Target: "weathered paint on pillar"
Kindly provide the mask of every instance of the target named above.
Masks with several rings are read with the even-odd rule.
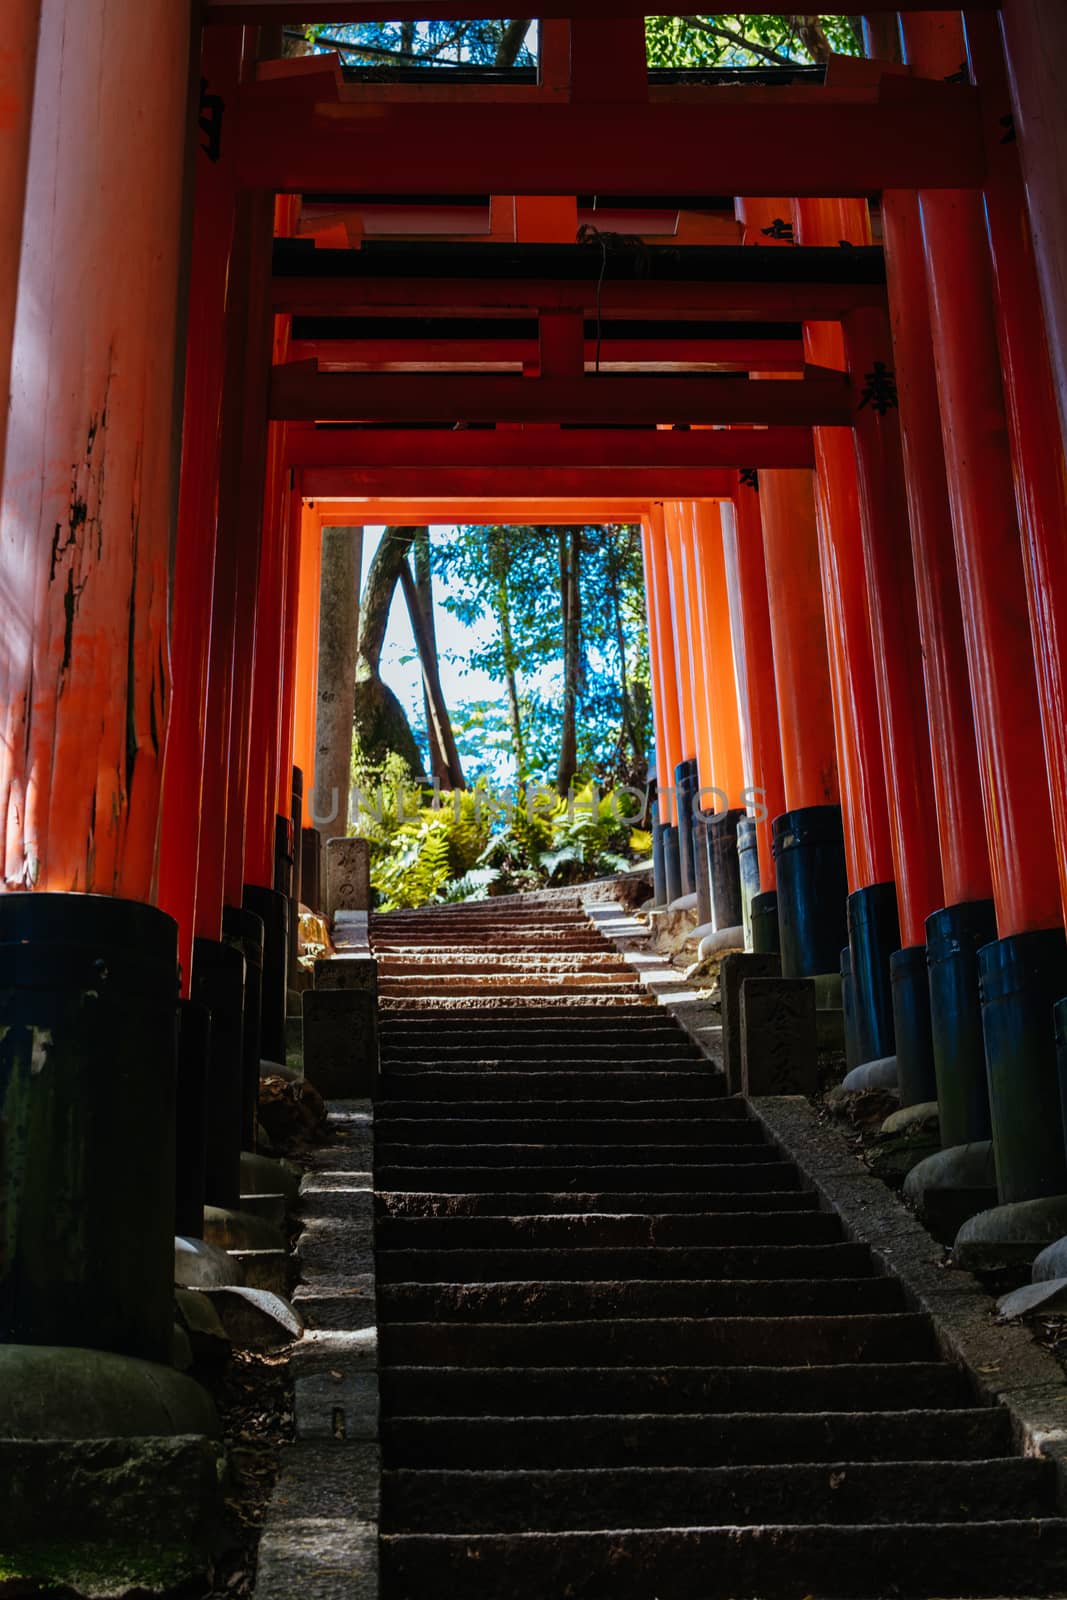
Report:
[[[839,800],[831,688],[821,590],[814,492],[811,472],[774,470],[759,474],[759,494],[762,519],[786,809],[837,804]]]
[[[3,481],[12,353],[29,150],[41,0],[9,0],[0,41],[0,485]]]
[[[1060,0],[1005,0],[1001,16],[1011,86],[1013,125],[1017,135],[1054,376],[1062,437],[1067,443],[1067,120],[1064,116],[1062,64],[1067,57],[1067,10]]]
[[[674,794],[674,767],[680,759],[680,731],[669,592],[666,568],[665,532],[662,505],[656,504],[651,509],[648,521],[641,526],[654,705],[659,707],[656,717],[656,739],[658,814],[661,824],[677,823],[677,812]]]
[[[201,62],[203,127],[200,131],[196,155],[181,467],[172,611],[172,695],[164,765],[158,902],[178,923],[183,992],[188,993],[192,962],[206,726],[212,595],[216,551],[221,417],[225,354],[226,287],[231,263],[235,210],[236,103],[240,80],[243,38],[242,29],[204,29]]]
[[[1048,336],[1042,311],[1017,144],[1004,142],[998,108],[1007,103],[1007,86],[995,17],[968,16],[967,40],[973,75],[982,88],[987,122],[986,144],[989,170],[985,196],[1007,413],[1011,439],[1043,732],[1055,832],[1062,907],[1067,920],[1067,472],[1057,410]]]
[[[827,643],[830,663],[849,888],[854,891],[893,879],[893,862],[867,590],[856,463],[849,429],[819,428],[814,431],[816,459],[816,498]],[[870,228],[866,201],[805,199],[794,202],[796,242],[809,245],[870,244]],[[819,366],[843,371],[846,364],[840,324],[806,323],[804,330],[805,360]]]
[[[991,897],[989,856],[979,797],[980,779],[935,372],[918,199],[914,192],[888,191],[882,196],[882,220],[911,543],[930,730],[934,792],[945,903],[952,906]]]
[[[970,191],[922,191],[920,201],[943,434],[978,746],[985,818],[999,937],[1057,926],[1061,917],[1057,875],[1052,869],[1055,848],[1045,762],[1008,430],[993,309],[993,284],[981,197]],[[910,29],[914,18],[904,18],[904,45],[920,70],[929,70],[934,58],[921,52],[927,41]]]
[[[43,1],[12,366],[12,399],[0,528],[0,584],[5,604],[0,691],[5,720],[0,736],[0,769],[5,887],[95,891],[147,901],[155,895],[163,736],[168,712],[167,610],[175,493],[174,409],[188,94],[190,9],[158,0],[118,5],[113,0]]]
[[[730,608],[720,506],[715,502],[692,502],[690,508],[701,636],[703,640],[711,763],[710,783],[722,793],[705,801],[704,810],[743,809],[744,776],[738,708],[737,683],[730,620]]]
[[[301,501],[299,601],[295,679],[294,737],[293,763],[304,773],[305,796],[313,796],[315,780],[315,726],[317,702],[322,538],[321,518],[312,502]]]
[[[935,812],[930,739],[900,437],[891,334],[885,313],[876,308],[854,312],[844,326],[856,420],[853,432],[859,478],[863,542],[877,686],[880,735],[888,792],[888,808],[901,943],[904,948],[925,944],[925,919],[944,903],[940,856],[934,824]]]
[[[771,841],[771,822],[786,809],[776,684],[758,483],[739,481],[732,504],[733,519],[723,516],[723,539],[734,544],[745,646],[745,689],[752,756],[752,779],[756,792],[757,842],[761,892],[776,888],[776,870]]]

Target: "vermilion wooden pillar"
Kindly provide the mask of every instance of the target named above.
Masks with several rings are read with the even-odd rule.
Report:
[[[688,610],[682,538],[680,506],[679,502],[667,502],[664,506],[666,569],[671,611],[674,657],[678,688],[679,726],[681,742],[679,761],[694,758],[697,754],[695,711],[695,683],[692,644],[688,624]]]
[[[249,427],[245,396],[251,381],[262,383],[271,357],[265,294],[273,226],[273,201],[268,197],[246,193],[238,199],[233,257],[228,282],[217,545],[213,584],[201,830],[197,872],[196,933],[214,941],[220,937],[224,899],[239,907],[242,887],[226,883],[227,837],[238,832],[243,868],[243,816],[237,816],[236,790],[231,781],[231,722],[236,710],[235,654],[239,646],[250,658],[239,679],[245,691],[250,677],[254,632],[250,640],[246,624],[238,634],[238,613],[251,612],[253,621],[258,569],[259,523],[241,522],[243,483],[263,484],[262,456],[258,476],[248,481],[243,470],[246,453],[254,460],[266,439],[265,422],[260,429],[261,444]],[[258,503],[261,488],[250,491]]]
[[[182,203],[187,136],[189,11],[157,0],[125,5],[88,0],[73,9],[59,0],[44,0],[12,363],[12,394],[0,530],[0,584],[6,617],[0,647],[5,724],[0,731],[0,771],[5,887],[99,892],[144,901],[155,895],[163,737],[168,713],[167,603],[173,526],[174,400],[183,244]]]
[[[171,627],[173,683],[164,768],[158,904],[178,921],[183,992],[188,994],[192,963],[205,746],[213,580],[215,568],[227,287],[231,264],[236,198],[233,164],[236,145],[236,109],[243,49],[243,29],[204,29],[201,63],[205,128],[200,131],[196,156],[181,468]],[[217,818],[212,812],[207,825],[214,828]]]
[[[673,797],[673,774],[675,765],[681,760],[682,741],[666,547],[666,538],[662,504],[652,506],[648,527],[644,531],[645,546],[646,600],[648,607],[650,643],[662,705],[661,739],[657,741],[658,773],[661,821],[669,824],[677,821]]]
[[[321,574],[321,519],[312,503],[301,501],[300,562],[296,663],[295,669],[294,764],[303,770],[306,795],[313,793],[315,764],[315,731],[318,665],[319,604]],[[653,671],[654,704],[658,688]],[[657,713],[656,728],[660,727],[660,719]]]
[[[1005,0],[1001,21],[1007,52],[1014,117],[1034,244],[1036,264],[1047,328],[1063,439],[1067,443],[1067,129],[1064,118],[1062,64],[1067,55],[1067,12],[1059,0]]]
[[[986,218],[991,247],[1002,366],[1016,476],[1016,497],[1023,536],[1023,552],[1060,879],[1061,904],[1067,919],[1067,490],[1067,467],[1059,428],[1048,336],[1038,293],[1038,279],[1016,143],[1005,143],[998,108],[1007,102],[1007,86],[995,17],[968,14],[967,41],[973,76],[982,88],[987,114],[988,179],[985,190]]]
[[[761,892],[768,893],[776,889],[776,874],[771,835],[771,821],[786,809],[773,647],[767,592],[767,581],[758,490],[754,483],[739,481],[733,502],[734,514],[732,528],[724,517],[723,536],[735,545],[745,649],[745,688],[752,759],[752,779],[756,794],[756,830]]]
[[[709,729],[710,783],[727,798],[714,797],[714,809],[744,809],[744,778],[726,568],[724,556],[721,512],[718,502],[705,501],[690,503],[699,617],[706,677],[706,703]]]
[[[923,191],[920,198],[938,385],[999,939],[980,951],[985,1036],[998,1182],[1002,1200],[1015,1201],[1067,1190],[1067,1172],[1050,1008],[1067,987],[1067,943],[1064,939],[1050,802],[1044,766],[1038,694],[993,305],[993,284],[981,197],[969,191]],[[904,46],[914,68],[928,72],[940,69],[943,34],[921,30],[912,16],[904,19]]]
[[[783,967],[787,975],[807,976],[836,971],[846,936],[847,881],[841,828],[831,688],[819,569],[819,554],[812,473],[801,471],[761,472],[759,479],[786,811],[773,819],[773,837],[778,877],[778,908]]]
[[[41,0],[13,0],[4,21],[4,37],[0,53],[0,258],[0,447],[0,485],[3,481],[10,373],[31,126]]]
[[[702,598],[695,544],[694,506],[692,502],[671,502],[665,507],[669,527],[673,526],[677,564],[682,578],[680,599],[683,607],[683,616],[675,619],[685,633],[685,646],[689,661],[693,726],[693,752],[696,759],[701,787],[712,785],[715,756],[712,733],[709,681],[708,637],[703,624]]]
[[[759,474],[759,502],[763,527],[768,601],[773,651],[786,808],[793,809],[837,804],[839,799],[831,691],[819,574],[819,557],[813,483],[810,471],[773,471]]]
[[[285,584],[284,644],[282,658],[282,682],[280,712],[280,729],[276,789],[276,811],[279,816],[291,816],[293,803],[293,770],[295,759],[295,729],[300,613],[300,586],[304,569],[302,500],[293,486],[287,489],[286,513],[289,523],[288,542],[288,561]]]
[[[700,751],[698,730],[705,731],[698,715],[697,696],[696,642],[692,636],[691,597],[694,586],[691,572],[692,556],[683,522],[681,502],[665,502],[664,507],[668,577],[678,688],[679,717],[682,743],[681,754],[675,772],[675,803],[678,816],[678,838],[682,894],[690,894],[696,889],[692,818],[697,788]]]
[[[860,1062],[893,1053],[894,1035],[889,960],[900,941],[887,796],[856,461],[849,429],[815,429],[816,488],[822,581],[834,702],[843,827],[849,876],[848,924],[857,1052]],[[799,199],[793,206],[796,242],[809,245],[870,244],[870,223],[865,200]],[[841,326],[833,323],[805,323],[805,358],[816,365],[843,370],[846,362]]]
[[[936,1079],[942,1142],[947,1150],[989,1139],[990,1115],[979,992],[978,949],[996,937],[989,857],[981,805],[975,803],[981,789],[934,362],[918,199],[914,192],[891,191],[882,195],[882,223],[914,574],[929,723],[939,852],[945,901],[927,920],[925,931],[933,1068]]]
[[[934,364],[918,201],[913,192],[891,191],[883,195],[882,216],[889,285],[892,334],[912,550],[933,759],[933,776],[944,893],[948,905],[985,900],[991,894],[991,875],[981,808],[975,804],[980,781]]]

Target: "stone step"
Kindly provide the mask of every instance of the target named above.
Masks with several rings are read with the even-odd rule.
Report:
[[[504,1067],[491,1073],[466,1070],[460,1065],[444,1070],[414,1066],[400,1071],[387,1061],[383,1064],[382,1095],[392,1101],[402,1097],[416,1100],[464,1097],[481,1098],[487,1093],[502,1097],[513,1095],[517,1099],[557,1099],[575,1086],[573,1073],[567,1070],[539,1067],[530,1071],[514,1071]],[[630,1068],[583,1072],[579,1090],[583,1099],[595,1097],[607,1101],[648,1099],[655,1096],[688,1098],[694,1095],[726,1097],[725,1076],[711,1068],[687,1071],[687,1067],[658,1069],[643,1065]]]
[[[646,1152],[642,1145],[632,1139],[618,1144],[517,1142],[454,1144],[415,1140],[402,1143],[383,1139],[376,1146],[376,1161],[382,1168],[413,1165],[470,1167],[483,1165],[493,1167],[572,1166],[593,1169],[603,1166],[650,1165],[650,1155],[655,1164],[688,1168],[728,1164],[780,1165],[785,1159],[779,1150],[767,1144],[719,1140],[692,1141],[681,1144],[656,1142],[654,1152]]]
[[[929,1411],[969,1411],[974,1402],[962,1373],[948,1362],[882,1362],[875,1366],[841,1362],[834,1366],[671,1366],[656,1362],[644,1366],[393,1366],[382,1373],[382,1405],[391,1418],[485,1418],[500,1422],[511,1418],[535,1428],[541,1419],[598,1416],[730,1416],[804,1416],[809,1413],[854,1413],[869,1405],[872,1413],[920,1414]],[[1000,1410],[982,1405],[983,1416],[1004,1418]]]
[[[561,1215],[585,1217],[597,1214],[645,1217],[672,1214],[759,1212],[791,1213],[820,1211],[819,1198],[814,1191],[789,1190],[713,1192],[613,1192],[595,1193],[529,1191],[522,1193],[507,1192],[453,1193],[392,1190],[376,1196],[377,1213],[380,1218],[421,1217],[425,1219],[475,1217],[555,1217]]]
[[[776,1413],[772,1412],[674,1415],[620,1414],[424,1416],[393,1417],[382,1430],[386,1465],[391,1468],[505,1471],[624,1466],[711,1467],[781,1463],[911,1462],[988,1460],[1012,1455],[1012,1436],[1007,1414],[997,1408],[938,1410]]]
[[[683,1144],[768,1149],[762,1129],[754,1122],[731,1117],[694,1117],[677,1120],[632,1117],[604,1119],[602,1107],[600,1118],[532,1117],[528,1116],[477,1117],[464,1113],[454,1117],[376,1114],[376,1131],[383,1152],[397,1145],[465,1146],[492,1145],[520,1148],[532,1145],[549,1147],[594,1145],[610,1148],[629,1145],[660,1146]]]
[[[572,1126],[587,1128],[592,1124],[619,1127],[631,1121],[638,1127],[644,1122],[652,1124],[666,1114],[691,1126],[700,1123],[714,1123],[724,1128],[752,1129],[752,1138],[765,1137],[756,1123],[751,1120],[747,1104],[739,1098],[672,1099],[666,1104],[656,1100],[620,1101],[606,1108],[602,1100],[564,1099],[553,1101],[482,1100],[432,1101],[420,1095],[393,1100],[378,1099],[375,1108],[375,1129],[391,1128],[403,1121],[418,1121],[425,1126],[444,1129],[459,1123],[489,1123],[502,1126],[522,1122],[569,1121]],[[610,1114],[610,1124],[603,1121]]]
[[[544,1249],[733,1245],[811,1245],[840,1242],[843,1236],[839,1217],[821,1210],[784,1210],[648,1214],[572,1214],[382,1218],[377,1231],[379,1249],[539,1248]]]
[[[405,1029],[418,1024],[438,1032],[490,1029],[510,1029],[515,1026],[539,1032],[543,1026],[572,1029],[578,1027],[584,1031],[587,1025],[621,1029],[637,1023],[682,1034],[676,1022],[656,1004],[628,1005],[621,1002],[608,1013],[600,1006],[576,1004],[563,1013],[558,1007],[530,1005],[516,1022],[514,1009],[495,1003],[479,1011],[476,1024],[468,1016],[457,1012],[454,1016],[432,1014],[426,1007],[398,1006],[392,1008],[383,1027],[383,1035],[387,1035],[395,1028]]]
[[[816,1412],[893,1411],[908,1415],[934,1409],[967,1408],[974,1402],[959,1369],[945,1361],[789,1366],[668,1366],[654,1358],[649,1366],[499,1367],[391,1366],[381,1374],[383,1409],[388,1417],[468,1418],[483,1413],[494,1420],[514,1416],[524,1424],[543,1417],[602,1415],[774,1414],[778,1417]],[[983,1412],[992,1418],[1003,1414],[987,1406]]]
[[[874,1275],[868,1247],[843,1241],[836,1244],[808,1246],[672,1247],[620,1249],[520,1250],[378,1250],[377,1259],[378,1285],[449,1282],[453,1284],[571,1280],[583,1282],[603,1281],[696,1279],[715,1282],[726,1280],[869,1279]]]
[[[756,1280],[674,1280],[663,1278],[582,1281],[564,1274],[556,1281],[510,1279],[504,1282],[396,1282],[379,1286],[378,1303],[380,1319],[395,1326],[403,1322],[457,1324],[469,1328],[479,1323],[540,1324],[622,1318],[692,1318],[797,1317],[886,1314],[904,1310],[903,1293],[897,1280],[882,1277],[797,1279],[787,1282]],[[448,1256],[442,1255],[441,1270],[447,1270]]]
[[[734,1527],[770,1522],[795,1524],[908,1523],[932,1521],[1039,1517],[1053,1508],[1054,1468],[1048,1460],[1010,1457],[988,1461],[847,1462],[698,1468],[655,1467],[520,1471],[392,1470],[382,1474],[382,1529],[453,1533],[559,1531],[669,1527],[675,1520]]]
[[[688,1164],[666,1162],[658,1164],[636,1160],[613,1163],[529,1164],[523,1166],[472,1161],[465,1164],[423,1163],[420,1156],[412,1163],[392,1165],[384,1161],[375,1169],[378,1189],[429,1190],[443,1193],[511,1189],[517,1190],[620,1189],[728,1190],[794,1188],[800,1183],[793,1165],[783,1161],[710,1161],[704,1159]]]
[[[553,1365],[631,1365],[657,1359],[667,1365],[700,1363],[780,1366],[792,1362],[927,1360],[936,1355],[936,1342],[928,1320],[919,1314],[905,1312],[867,1315],[688,1318],[655,1317],[575,1320],[539,1323],[387,1323],[380,1328],[381,1348],[386,1362],[413,1365],[481,1366],[490,1363]]]
[[[566,1029],[558,1031],[538,1030],[535,1039],[526,1040],[504,1031],[489,1036],[474,1030],[469,1037],[461,1035],[406,1037],[383,1033],[381,1044],[383,1055],[391,1059],[413,1058],[450,1060],[460,1062],[470,1059],[492,1061],[521,1060],[534,1062],[542,1058],[593,1059],[612,1060],[619,1058],[640,1059],[656,1055],[705,1060],[698,1046],[676,1030],[625,1031],[611,1038]]]
[[[621,973],[634,982],[635,970],[625,957],[607,950],[584,952],[565,952],[542,955],[524,951],[502,952],[494,950],[467,950],[447,952],[424,949],[410,953],[382,953],[378,960],[379,973],[398,975],[409,972],[416,974],[454,971],[467,973],[471,971],[521,975],[532,972],[558,973],[563,976],[578,972]]]
[[[393,1074],[432,1071],[483,1074],[483,1089],[493,1089],[496,1074],[552,1070],[566,1073],[573,1086],[581,1090],[581,1080],[575,1081],[575,1075],[600,1072],[699,1071],[706,1082],[712,1083],[723,1075],[697,1054],[668,1048],[646,1051],[618,1049],[610,1053],[580,1052],[580,1045],[573,1043],[536,1052],[497,1049],[496,1053],[479,1055],[472,1051],[433,1050],[425,1045],[416,1051],[396,1053],[388,1049],[382,1051],[382,1071]]]
[[[378,992],[385,997],[400,998],[410,995],[417,1000],[431,1000],[439,995],[506,995],[508,999],[522,995],[558,995],[562,998],[588,994],[618,994],[630,998],[640,993],[629,970],[616,973],[500,973],[496,971],[460,971],[453,967],[438,974],[431,970],[416,974],[395,974],[386,969],[378,972]]]
[[[420,1008],[430,1015],[438,1011],[470,1014],[490,1008],[502,1014],[521,1014],[527,1017],[541,1007],[544,996],[535,992],[528,993],[502,991],[495,993],[478,994],[424,995],[419,997]],[[630,990],[620,994],[608,993],[601,994],[579,993],[556,995],[554,1008],[557,1016],[565,1016],[569,1010],[582,1011],[597,1009],[608,1011],[623,1011],[635,1004]],[[388,1015],[390,1010],[410,1007],[410,997],[381,995],[379,1003],[384,1014]],[[650,995],[645,1004],[650,1009],[658,1003]]]
[[[668,1013],[660,1008],[632,1008],[629,1015],[578,1014],[572,1012],[565,1018],[545,1007],[541,1017],[515,1019],[509,1014],[503,1017],[489,1013],[475,1025],[463,1017],[434,1019],[411,1009],[393,1011],[383,1023],[383,1037],[416,1039],[457,1034],[472,1034],[482,1038],[538,1044],[547,1036],[578,1031],[584,1039],[602,1037],[607,1043],[632,1039],[636,1030],[642,1037],[660,1035],[683,1038],[685,1032]]]
[[[748,1527],[671,1526],[653,1530],[483,1535],[390,1534],[382,1538],[381,1565],[384,1593],[420,1600],[554,1600],[569,1593],[584,1600],[796,1600],[813,1593],[821,1600],[880,1600],[889,1594],[927,1600],[937,1597],[1012,1597],[1061,1594],[1067,1590],[1067,1521],[1056,1518],[1003,1520],[998,1507],[990,1506],[987,1521],[872,1523],[869,1516],[853,1525],[765,1523]]]

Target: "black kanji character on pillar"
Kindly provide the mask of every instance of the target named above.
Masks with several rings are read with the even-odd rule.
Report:
[[[792,223],[780,218],[774,218],[770,225],[761,229],[761,235],[767,237],[775,239],[786,240],[790,242],[794,242],[794,232]]]
[[[758,493],[759,489],[758,469],[751,468],[740,469],[739,476],[739,480],[742,485],[752,488]]]
[[[884,416],[891,409],[896,409],[899,403],[895,373],[883,361],[876,361],[872,370],[865,374],[865,386],[862,391],[858,409],[863,409],[869,405],[880,415]]]
[[[222,130],[225,103],[221,96],[208,93],[208,80],[202,77],[200,85],[200,112],[198,125],[205,138],[201,147],[211,162],[218,162],[221,156]]]

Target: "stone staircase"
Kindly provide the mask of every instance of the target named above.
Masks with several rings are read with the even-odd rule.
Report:
[[[376,1114],[377,1259],[383,1428],[382,1593],[384,1600],[704,1600],[720,1597],[1031,1596],[1067,1593],[1067,1523],[1059,1519],[1052,1463],[1015,1455],[1007,1413],[976,1401],[962,1372],[941,1357],[932,1327],[818,1200],[670,1014],[649,1001],[627,965],[585,918],[578,895],[547,895],[372,917],[382,1002],[383,1088]]]

